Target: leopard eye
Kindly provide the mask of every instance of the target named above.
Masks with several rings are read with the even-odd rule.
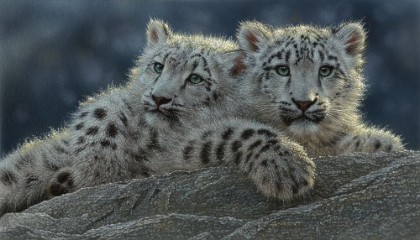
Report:
[[[290,70],[288,66],[280,65],[282,66],[278,66],[276,69],[276,72],[281,76],[289,76],[290,74]]]
[[[333,71],[333,67],[327,66],[324,66],[320,67],[319,71],[319,75],[323,77],[327,77],[327,76],[331,75],[332,71]]]
[[[193,84],[197,84],[203,81],[203,78],[200,76],[196,74],[191,74],[188,78],[187,80]]]
[[[154,64],[153,68],[156,73],[162,73],[164,66],[163,64],[158,63],[154,63]]]

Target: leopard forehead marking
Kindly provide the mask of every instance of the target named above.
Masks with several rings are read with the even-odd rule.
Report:
[[[294,28],[290,28],[282,29],[276,32],[275,31],[275,36],[272,42],[266,46],[259,58],[264,63],[264,67],[275,67],[275,64],[279,64],[279,61],[284,64],[296,65],[305,63],[309,64],[313,64],[319,61],[327,61],[331,64],[337,63],[337,58],[336,53],[328,41],[328,37],[326,33],[318,33],[315,29],[307,27],[296,27]]]

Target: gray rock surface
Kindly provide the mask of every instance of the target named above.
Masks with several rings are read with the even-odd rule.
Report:
[[[263,197],[245,176],[236,172],[233,168],[226,166],[215,167],[189,172],[175,172],[164,176],[88,188],[47,201],[43,202],[20,213],[9,213],[0,218],[0,239],[7,239],[254,239],[420,239],[420,152],[402,152],[391,154],[357,154],[316,159],[318,175],[315,188],[310,194],[290,202],[281,202]]]

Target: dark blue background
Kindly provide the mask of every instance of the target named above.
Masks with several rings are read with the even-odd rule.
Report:
[[[420,149],[419,91],[420,87],[420,3],[415,0],[396,1],[390,0],[366,1],[359,0],[341,1],[332,0],[324,1],[130,1],[8,1],[0,0],[0,119],[1,133],[0,152],[9,152],[26,139],[48,132],[50,128],[58,128],[69,118],[69,114],[76,109],[77,104],[87,96],[106,88],[110,84],[118,85],[126,80],[126,75],[136,56],[140,54],[145,43],[145,27],[151,17],[166,20],[174,30],[189,33],[200,32],[204,34],[234,36],[239,21],[256,20],[276,26],[283,26],[288,24],[311,23],[319,25],[336,25],[343,21],[362,19],[368,32],[365,72],[369,88],[363,107],[364,119],[371,124],[389,128],[404,138],[404,142],[409,149]]]

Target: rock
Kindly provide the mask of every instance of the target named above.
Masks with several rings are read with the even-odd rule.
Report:
[[[354,154],[336,157],[316,158],[317,171],[316,186],[310,194],[290,202],[282,202],[262,196],[245,176],[236,172],[234,168],[226,166],[213,167],[190,172],[176,172],[163,176],[87,188],[36,205],[23,212],[6,214],[0,220],[0,238],[5,239],[189,239],[327,239],[335,238],[348,239],[420,239],[420,152],[408,152],[392,153],[394,154]]]

